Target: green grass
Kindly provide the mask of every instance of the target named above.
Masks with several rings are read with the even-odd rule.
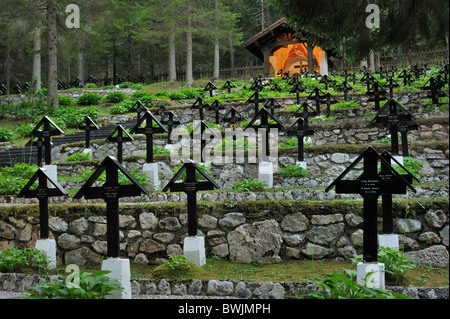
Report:
[[[339,262],[332,260],[294,260],[284,261],[278,264],[261,264],[257,263],[245,264],[234,263],[226,260],[213,258],[208,258],[205,266],[201,267],[191,267],[191,271],[185,272],[183,276],[177,276],[174,278],[165,275],[164,279],[171,279],[230,280],[250,281],[291,282],[302,282],[306,283],[312,279],[318,279],[327,274],[342,271],[343,268],[350,269],[355,269],[355,265],[348,261]],[[449,268],[442,268],[421,266],[406,271],[406,281],[404,285],[411,285],[425,287],[441,287],[449,285]],[[161,278],[161,273],[153,272],[157,267],[162,268],[158,265],[143,265],[131,263],[131,278],[145,278],[157,280]],[[81,267],[84,271],[93,272],[100,270],[101,264],[92,264]],[[65,270],[65,265],[49,271],[49,274],[64,274]],[[24,269],[23,273],[35,273],[32,269]]]

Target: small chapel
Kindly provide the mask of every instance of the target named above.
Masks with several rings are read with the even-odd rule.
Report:
[[[278,77],[283,73],[289,72],[289,75],[300,74],[305,72],[312,73],[316,71],[322,75],[328,75],[328,52],[319,46],[309,44],[295,36],[295,32],[289,25],[286,18],[281,18],[270,26],[246,41],[242,46],[263,62],[264,68],[264,76],[269,77]]]

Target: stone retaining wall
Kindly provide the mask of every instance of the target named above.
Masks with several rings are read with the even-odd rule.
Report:
[[[319,202],[278,200],[273,202],[231,202],[205,204],[199,206],[199,235],[204,236],[208,255],[213,255],[237,262],[248,263],[253,261],[271,263],[278,262],[283,259],[305,259],[316,258],[347,259],[362,252],[362,201],[348,202]],[[183,239],[187,234],[187,215],[185,203],[180,204],[122,205],[120,217],[120,239],[121,255],[130,258],[133,262],[145,264],[172,255],[182,254]],[[64,263],[81,265],[86,261],[100,262],[106,254],[106,214],[104,205],[63,205],[50,210],[49,222],[51,237],[56,239],[58,259]],[[408,202],[408,206],[394,206],[393,210],[395,233],[399,234],[401,246],[410,251],[422,251],[426,256],[428,248],[437,254],[439,263],[443,265],[448,264],[448,202],[432,202],[424,200],[416,203]],[[34,246],[39,234],[38,214],[36,205],[14,210],[14,215],[4,215],[0,221],[0,250],[12,247],[24,248]]]
[[[206,280],[184,280],[176,281],[161,279],[163,280],[139,279],[131,279],[131,285],[132,295],[136,300],[140,296],[150,295],[179,296],[197,296],[222,297],[244,299],[281,299],[303,295],[316,288],[315,285],[296,282],[258,282],[232,281]],[[52,281],[60,279],[58,276],[42,276],[10,273],[0,274],[0,290],[11,292],[21,292],[39,284],[41,278]],[[449,299],[449,287],[385,287],[388,289],[405,294],[415,299]]]

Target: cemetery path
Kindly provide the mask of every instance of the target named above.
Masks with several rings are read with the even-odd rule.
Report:
[[[16,164],[24,163],[33,164],[37,164],[37,147],[27,147],[25,146],[21,148],[12,148],[5,151],[0,151],[0,167],[8,166],[12,166]],[[65,144],[77,142],[84,142],[86,138],[85,132],[79,132],[79,133],[57,137],[52,138],[53,147]],[[100,127],[100,129],[95,131],[91,131],[91,140],[100,139],[106,139],[119,124],[116,124]],[[136,124],[135,120],[131,121],[128,121],[120,124],[126,129],[130,129]]]

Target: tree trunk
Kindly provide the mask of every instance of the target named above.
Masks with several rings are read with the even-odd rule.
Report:
[[[192,20],[189,16],[187,23],[186,42],[186,87],[191,88],[194,82],[193,75],[193,69],[192,50],[193,52],[192,45]],[[187,11],[190,11],[189,7]]]
[[[112,73],[113,80],[113,84],[116,85],[117,83],[116,75],[117,73],[117,64],[116,57],[117,59],[116,45],[116,41],[114,38],[113,43],[112,56],[113,62],[112,60],[112,65],[113,71],[112,69],[113,75]]]
[[[169,53],[168,70],[168,74],[169,76],[168,81],[175,81],[177,80],[176,75],[176,53],[175,36],[174,34],[170,34],[169,39]]]
[[[213,74],[213,78],[218,79],[220,78],[220,51],[219,40],[220,39],[216,38],[214,44],[214,61]]]
[[[315,46],[315,45],[308,44],[307,49],[308,67],[308,71],[310,74],[314,72],[314,57],[313,53]]]
[[[34,90],[38,90],[41,89],[41,35],[41,29],[39,26],[34,29],[34,49],[33,62],[33,66],[32,85]]]
[[[232,69],[231,73],[231,77],[236,77],[236,71],[234,70],[235,66],[235,62],[234,47],[233,43],[234,43],[232,35],[230,35],[228,40],[229,40],[230,59],[230,68]]]
[[[85,84],[84,79],[85,81],[84,66],[84,57],[82,51],[82,44],[80,39],[78,39],[78,77],[80,81],[80,86],[84,86]]]
[[[57,47],[58,43],[57,26],[57,15],[56,0],[48,0],[47,3],[48,34],[48,59],[49,63],[48,70],[48,75],[47,98],[48,108],[51,109],[58,107],[58,74],[57,70],[58,68]]]
[[[9,32],[7,29],[6,42],[6,53],[4,65],[5,71],[6,83],[6,87],[7,89],[6,94],[11,94],[13,91],[11,87],[11,78],[12,76],[11,71],[11,63],[12,65],[11,58],[11,38],[9,34]]]

